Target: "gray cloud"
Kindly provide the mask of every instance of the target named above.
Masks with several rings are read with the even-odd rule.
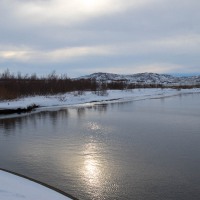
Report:
[[[200,69],[199,65],[200,61],[198,57],[200,53],[200,25],[199,27],[200,14],[199,10],[200,4],[199,0],[143,0],[139,1],[127,0],[125,4],[123,0],[88,0],[87,4],[82,4],[80,0],[71,1],[67,0],[25,0],[11,1],[1,0],[0,5],[0,70],[4,70],[7,67],[14,71],[18,71],[46,73],[54,69],[60,73],[67,72],[74,76],[97,71],[104,71],[125,73],[129,73],[149,71],[165,73],[200,73]]]

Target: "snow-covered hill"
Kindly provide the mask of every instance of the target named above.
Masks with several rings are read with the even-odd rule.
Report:
[[[113,82],[123,81],[127,83],[140,84],[159,84],[172,86],[179,85],[200,85],[200,76],[177,77],[170,75],[165,74],[149,73],[142,73],[126,75],[122,75],[110,73],[104,73],[98,72],[100,73],[94,73],[89,75],[83,76],[77,79],[95,79],[96,81],[111,82],[115,81]]]

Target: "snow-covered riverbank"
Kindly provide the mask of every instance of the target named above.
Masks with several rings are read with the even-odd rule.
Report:
[[[32,104],[35,104],[45,108],[54,107],[60,107],[81,106],[85,106],[96,103],[104,103],[112,101],[117,102],[131,101],[138,100],[154,98],[159,98],[172,96],[177,95],[193,93],[200,93],[200,89],[199,88],[196,88],[192,89],[183,89],[179,90],[175,89],[145,89],[123,90],[108,90],[106,95],[102,96],[97,95],[93,92],[85,92],[81,95],[78,94],[78,92],[73,92],[59,95],[45,96],[40,96],[28,97],[15,100],[11,101],[1,101],[0,104],[0,109],[9,109],[24,108]]]
[[[34,200],[38,199],[43,200],[69,200],[71,199],[67,197],[48,188],[36,183],[12,174],[0,170],[0,199],[3,200],[22,200],[20,199],[29,200]]]

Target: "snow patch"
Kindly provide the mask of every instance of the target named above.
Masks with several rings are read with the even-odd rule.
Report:
[[[179,90],[175,89],[161,89],[155,88],[157,89],[144,89],[122,90],[108,90],[105,96],[99,96],[93,92],[87,91],[89,92],[85,92],[81,95],[77,95],[77,93],[76,92],[72,92],[58,95],[40,96],[36,96],[23,98],[11,101],[1,101],[0,104],[0,109],[10,109],[23,108],[28,106],[32,104],[35,104],[43,107],[39,109],[57,107],[84,106],[86,106],[95,104],[99,103],[118,102],[130,101],[147,99],[154,98],[159,98],[166,97],[183,94],[192,93],[200,93],[200,89],[199,88],[189,89],[183,89]]]
[[[0,199],[3,200],[34,200],[38,199],[43,200],[70,200],[69,198],[48,188],[36,183],[9,173],[0,170]]]

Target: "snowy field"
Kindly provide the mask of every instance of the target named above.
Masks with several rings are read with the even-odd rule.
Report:
[[[11,174],[0,170],[0,199],[3,200],[52,200],[69,200],[69,198],[63,195],[43,186],[34,182],[28,180]]]
[[[48,96],[36,96],[23,98],[11,101],[0,101],[0,109],[13,108],[24,108],[32,104],[34,104],[38,105],[42,107],[42,109],[46,109],[54,107],[63,107],[82,106],[86,106],[94,104],[102,103],[117,102],[121,102],[139,100],[154,98],[158,98],[167,97],[183,94],[196,93],[200,93],[200,89],[199,88],[196,88],[192,89],[183,89],[179,90],[175,89],[145,89],[123,90],[108,90],[106,95],[102,96],[99,96],[93,92],[85,92],[81,95],[78,94],[78,92],[72,92],[64,94]]]

